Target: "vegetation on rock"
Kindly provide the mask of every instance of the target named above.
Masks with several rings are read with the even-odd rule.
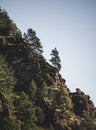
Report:
[[[55,66],[58,70],[59,72],[61,68],[61,62],[60,64],[61,61],[59,55],[59,53],[55,47],[52,51],[52,53],[50,55],[52,56],[50,60],[50,61],[52,64],[53,66],[54,64],[54,68]]]
[[[65,81],[59,73],[59,71],[61,68],[60,57],[58,56],[58,52],[56,48],[52,52],[52,60],[53,66],[48,63],[45,59],[42,54],[43,51],[41,43],[35,32],[31,28],[26,31],[28,32],[23,35],[10,18],[5,10],[0,9],[0,129],[3,130],[61,130],[96,130],[96,109],[94,105],[89,96],[85,94],[79,89],[74,93],[72,93],[65,84]]]

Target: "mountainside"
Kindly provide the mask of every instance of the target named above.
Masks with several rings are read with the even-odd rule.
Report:
[[[13,22],[8,15],[6,11],[0,9],[0,129],[3,130],[60,130],[96,130],[96,108],[91,100],[89,95],[87,95],[78,88],[77,87],[76,92],[72,93],[69,89],[66,84],[66,80],[61,76],[57,68],[49,64],[43,56],[42,53],[42,47],[40,41],[35,32],[30,29],[23,35]]]

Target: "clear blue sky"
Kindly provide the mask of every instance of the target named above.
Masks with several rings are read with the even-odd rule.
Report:
[[[44,55],[46,59],[50,59],[50,53],[51,51],[55,46],[58,50],[61,58],[62,64],[62,68],[61,72],[62,76],[66,79],[66,83],[72,92],[73,91],[78,87],[87,94],[89,94],[95,105],[96,107],[96,0],[0,0],[0,4],[2,8],[6,9],[8,13],[11,18],[15,22],[22,32],[26,32],[27,29],[31,27],[32,28],[37,32],[37,35],[40,39],[42,43],[44,50]]]

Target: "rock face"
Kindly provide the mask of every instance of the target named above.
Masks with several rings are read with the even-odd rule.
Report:
[[[42,97],[41,100],[39,96],[39,99],[37,94],[36,96],[37,100],[36,101],[36,105],[37,103],[41,109],[42,107],[43,112],[45,115],[45,119],[44,123],[47,125],[53,124],[55,130],[74,130],[78,128],[79,128],[80,122],[82,122],[82,120],[85,120],[85,116],[86,114],[93,119],[95,124],[96,116],[96,109],[94,106],[93,102],[91,101],[89,96],[85,94],[80,89],[76,89],[76,92],[72,93],[66,85],[66,81],[60,74],[57,69],[48,63],[43,56],[38,56],[32,53],[28,55],[28,51],[24,43],[20,44],[15,42],[19,40],[17,40],[13,38],[9,38],[9,39],[5,37],[7,42],[4,50],[4,46],[1,47],[3,48],[0,52],[6,60],[9,66],[13,68],[14,70],[14,75],[17,81],[14,89],[17,91],[25,91],[28,95],[30,90],[30,85],[33,79],[35,81],[37,85],[37,89],[42,89],[43,82],[45,82],[47,86],[47,93],[49,93],[45,96],[38,95]],[[3,109],[2,103],[0,106],[0,110],[1,114],[3,112],[2,107]],[[1,37],[1,41],[0,45],[2,42],[2,38]]]
[[[56,68],[49,64],[43,56],[34,53],[28,43],[25,43],[23,37],[19,38],[15,35],[3,35],[3,33],[0,37],[0,129],[5,130],[9,128],[8,130],[19,130],[23,129],[30,130],[75,130],[96,130],[96,108],[88,95],[87,95],[78,88],[76,92],[72,93],[66,84],[66,80],[62,77]],[[6,125],[6,129],[5,127],[1,124],[6,124]],[[4,34],[6,33],[4,30]]]
[[[91,96],[87,95],[78,88],[77,90],[76,88],[76,92],[72,93],[70,93],[70,96],[72,100],[73,105],[73,109],[76,115],[82,117],[84,117],[85,112],[89,113],[89,115],[90,115],[94,118],[96,118],[96,108],[95,108],[93,103],[90,99],[90,97]]]

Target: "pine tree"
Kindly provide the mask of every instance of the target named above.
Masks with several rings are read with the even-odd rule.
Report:
[[[54,48],[51,53],[50,55],[53,57],[50,59],[50,61],[54,66],[55,67],[58,69],[59,72],[61,68],[61,62],[60,64],[61,61],[59,55],[59,53],[56,48]]]
[[[35,129],[36,125],[35,127],[36,121],[35,110],[32,104],[29,100],[27,95],[23,92],[19,94],[17,99],[14,100],[15,112],[15,114],[21,125],[20,124],[21,130],[31,130]]]
[[[16,120],[12,117],[14,112],[14,108],[12,96],[13,96],[13,89],[16,83],[15,79],[13,75],[13,73],[9,67],[8,66],[6,62],[2,56],[0,54],[0,130],[2,129],[3,130],[18,130],[16,129],[20,130],[18,128],[18,124]]]
[[[17,28],[15,23],[13,23],[13,22],[10,18],[5,10],[0,9],[0,35],[3,36],[7,36],[11,34],[14,35],[16,35],[17,31]]]
[[[43,111],[41,107],[40,109],[39,105],[36,109],[37,122],[38,125],[41,125],[44,121],[44,116],[45,116]]]
[[[35,30],[34,32],[31,28],[27,30],[27,35],[25,32],[24,35],[24,40],[25,42],[30,44],[31,48],[33,53],[40,55],[43,53],[42,46],[40,40],[36,35],[36,34]]]
[[[41,89],[40,87],[38,94],[39,92],[39,99],[44,100],[45,97],[48,97],[48,87],[46,83],[45,84],[45,80],[42,84]]]
[[[36,82],[33,80],[32,80],[30,85],[29,86],[29,94],[31,98],[31,100],[36,100],[37,85]]]
[[[12,94],[14,86],[15,86],[16,82],[15,78],[13,76],[13,71],[12,73],[11,69],[9,69],[7,64],[2,56],[0,54],[0,92],[4,97],[6,99],[7,103],[6,105],[8,106],[11,111],[12,107],[12,102],[10,92]]]

